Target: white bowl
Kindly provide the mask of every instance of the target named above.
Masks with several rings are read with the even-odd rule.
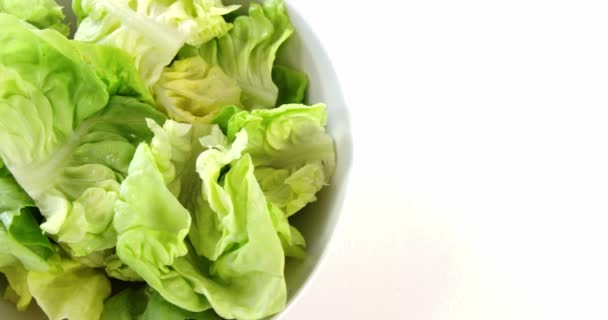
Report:
[[[301,16],[289,4],[287,0],[289,15],[297,31],[289,41],[279,60],[283,63],[304,71],[309,75],[310,81],[307,98],[307,103],[326,102],[329,115],[328,131],[335,140],[337,156],[337,168],[330,186],[321,192],[316,203],[310,205],[291,219],[292,223],[302,232],[308,243],[308,258],[303,261],[288,260],[286,267],[286,277],[289,295],[288,300],[288,307],[296,301],[300,292],[311,279],[314,272],[321,261],[332,234],[338,221],[344,197],[345,188],[352,161],[352,147],[349,114],[346,106],[332,66],[319,41]],[[13,305],[4,300],[0,299],[0,318],[6,320],[35,320],[46,319],[43,313],[36,307],[32,305],[26,312],[18,312]],[[57,1],[67,8],[71,7],[71,1],[65,0]],[[0,294],[4,291],[5,284],[3,280],[0,284]],[[285,318],[278,314],[277,319]],[[245,3],[249,1],[230,1]]]

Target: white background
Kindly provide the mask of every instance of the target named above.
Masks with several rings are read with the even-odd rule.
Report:
[[[291,2],[319,36],[336,68],[352,115],[355,152],[355,164],[344,211],[328,255],[314,280],[286,315],[287,320],[334,319],[608,319],[608,9],[602,1],[470,1],[305,1]]]

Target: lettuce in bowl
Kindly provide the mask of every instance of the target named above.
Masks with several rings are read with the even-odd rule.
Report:
[[[334,222],[314,212],[334,212],[340,198],[318,196],[323,188],[335,185],[334,176],[344,176],[336,144],[327,126],[333,105],[305,103],[318,100],[317,88],[329,80],[313,78],[291,61],[289,40],[296,30],[282,0],[268,0],[241,7],[214,0],[137,1],[117,0],[80,0],[72,3],[77,22],[71,23],[73,38],[55,25],[68,26],[64,21],[40,24],[14,11],[0,13],[3,47],[0,51],[0,243],[0,272],[6,276],[5,298],[23,311],[34,302],[51,319],[261,319],[280,313],[303,282],[297,272],[310,272]],[[321,225],[318,235],[311,234],[311,225],[297,220]],[[48,8],[48,16],[57,16],[58,4]],[[328,205],[325,209],[314,209],[314,205]]]

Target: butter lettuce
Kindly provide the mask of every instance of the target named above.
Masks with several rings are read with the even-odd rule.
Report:
[[[17,184],[15,180],[10,176],[0,177],[0,267],[15,265],[23,265],[29,270],[33,270],[44,271],[49,270],[50,267],[47,261],[55,252],[54,248],[46,236],[43,235],[39,225],[35,217],[38,213],[33,201]]]
[[[317,200],[316,195],[329,181],[335,168],[335,152],[332,138],[326,132],[327,113],[323,104],[311,106],[296,104],[289,104],[273,109],[265,110],[243,111],[233,114],[225,124],[229,140],[236,141],[238,135],[245,131],[249,139],[243,151],[250,155],[255,166],[255,176],[269,204],[269,208],[274,226],[278,233],[287,256],[304,258],[306,243],[300,232],[289,224],[288,218],[303,208],[308,204]]]
[[[121,260],[116,254],[109,255],[111,256],[106,256],[104,261],[106,274],[111,278],[118,279],[123,281],[136,282],[144,281],[138,274]]]
[[[221,319],[211,310],[200,312],[191,312],[180,308],[164,300],[161,295],[150,287],[146,287],[138,289],[130,288],[124,290],[112,297],[106,300],[103,313],[101,319],[104,320],[183,320],[187,319],[200,320],[217,320]]]
[[[206,149],[196,158],[196,171],[200,182],[192,188],[200,193],[181,193],[182,202],[188,204],[190,211],[183,207],[169,187],[173,181],[195,177],[175,175],[180,167],[192,165],[182,157],[184,148],[177,148],[180,152],[174,152],[174,146],[185,146],[193,140],[187,127],[175,131],[179,124],[169,120],[162,129],[150,122],[155,135],[150,144],[140,144],[129,168],[129,174],[122,185],[120,199],[117,204],[114,225],[118,233],[117,256],[137,273],[167,301],[187,311],[200,312],[212,308],[223,318],[256,319],[273,314],[283,309],[286,298],[286,288],[283,273],[285,256],[263,193],[254,175],[254,168],[250,156],[241,154],[248,140],[245,131],[231,145],[216,125],[209,134],[202,137],[200,142]],[[196,250],[188,250],[186,234]]]
[[[272,76],[273,82],[277,85],[279,90],[276,105],[278,107],[287,104],[292,104],[303,103],[308,85],[308,76],[303,72],[281,65],[275,65],[272,70]]]
[[[282,246],[285,253],[285,256],[295,258],[302,259],[306,258],[306,242],[304,236],[295,227],[291,226],[285,213],[275,205],[269,202],[269,212],[275,229],[281,241]]]
[[[286,306],[287,290],[284,273],[286,257],[306,258],[306,240],[288,219],[316,198],[317,193],[328,184],[336,166],[333,139],[326,133],[327,113],[324,105],[303,106],[309,79],[304,73],[275,63],[277,51],[294,31],[282,0],[250,4],[247,16],[218,0],[74,0],[73,8],[80,21],[74,41],[54,29],[62,15],[56,4],[43,0],[0,1],[0,10],[13,14],[0,13],[0,235],[0,271],[9,281],[4,296],[23,311],[34,299],[51,320],[67,319],[261,319],[278,313]],[[122,281],[127,288],[113,296],[109,277]],[[30,17],[21,11],[28,3],[31,7]],[[47,15],[35,11],[44,6]],[[223,19],[230,12],[230,24]]]
[[[332,138],[326,132],[327,113],[323,104],[309,106],[297,104],[291,104],[267,110],[242,111],[231,117],[227,126],[228,138],[232,140],[236,139],[236,135],[243,130],[247,132],[249,139],[245,152],[250,154],[256,169],[255,174],[269,202],[281,209],[289,217],[304,207],[308,203],[316,201],[316,193],[324,186],[328,184],[335,168],[335,152]]]
[[[191,126],[178,129],[179,134],[166,133],[178,127],[178,123],[168,122],[163,130],[150,123],[157,136],[150,145],[145,143],[140,144],[129,167],[127,176],[120,188],[120,197],[115,209],[114,227],[118,234],[116,250],[118,257],[169,302],[189,311],[198,312],[209,309],[209,305],[205,298],[196,294],[191,288],[188,282],[170,268],[178,257],[186,255],[188,250],[184,241],[190,229],[191,219],[190,214],[180,203],[168,186],[176,181],[178,171],[183,159],[181,150],[175,146],[184,146],[186,141],[190,141]]]
[[[187,57],[199,54],[208,64],[219,65],[226,74],[237,81],[242,90],[241,103],[246,107],[251,109],[264,108],[271,108],[275,106],[279,91],[272,78],[273,64],[278,50],[294,31],[293,26],[290,21],[284,4],[282,0],[267,0],[260,4],[251,2],[248,16],[239,16],[233,22],[234,27],[224,36],[212,40],[197,48],[188,47],[181,50],[180,57]]]
[[[88,319],[95,320],[100,318],[102,312],[104,300],[111,294],[110,282],[102,271],[87,267],[70,260],[62,260],[58,270],[50,272],[28,272],[27,281],[29,291],[41,308],[51,320],[76,319]]]
[[[53,262],[48,260],[55,254],[55,249],[46,236],[42,232],[35,217],[38,213],[33,201],[18,185],[16,181],[5,171],[0,170],[0,272],[6,276],[8,283],[4,293],[6,299],[16,304],[18,310],[25,310],[29,305],[32,297],[27,284],[27,276],[28,270],[44,272],[51,271],[54,267]]]
[[[65,35],[68,35],[70,31],[69,27],[64,22],[65,16],[61,7],[53,0],[0,0],[0,12],[11,14],[35,26],[40,29],[54,29]]]
[[[220,109],[227,105],[240,105],[241,90],[236,81],[225,74],[219,66],[206,63],[200,56],[175,61],[170,67],[165,68],[158,82],[154,87],[154,91],[159,107],[173,119],[179,121],[189,123],[209,123]]]
[[[220,184],[220,177],[222,170],[232,162],[239,159],[247,142],[247,134],[242,134],[231,146],[217,126],[214,126],[211,134],[201,139],[201,143],[210,149],[202,153],[197,160],[197,171],[202,181],[200,195],[192,195],[197,198],[195,207],[191,208],[194,220],[194,225],[190,232],[190,238],[197,252],[210,260],[214,261],[231,246],[246,239],[246,221],[244,217],[247,213],[245,209],[236,213],[233,195]]]
[[[230,29],[231,25],[225,22],[222,16],[236,9],[238,6],[223,6],[220,0],[181,0],[173,1],[151,0],[74,0],[73,8],[80,21],[75,37],[76,40],[109,45],[123,49],[132,56],[145,84],[150,87],[157,81],[163,68],[168,66],[183,45],[188,44],[196,46],[204,43],[215,37],[223,35]]]
[[[29,306],[33,298],[28,286],[27,279],[28,271],[20,264],[12,264],[12,265],[0,267],[0,273],[4,274],[8,282],[8,285],[5,290],[4,294],[4,298],[15,304],[18,310],[23,311]]]
[[[111,227],[114,203],[118,195],[118,190],[137,145],[152,138],[144,119],[149,118],[162,122],[165,118],[152,107],[130,97],[110,96],[108,85],[100,78],[94,68],[78,54],[64,54],[73,45],[65,38],[54,36],[54,31],[39,31],[12,16],[0,14],[0,41],[5,44],[0,52],[0,144],[0,154],[6,166],[22,188],[34,201],[45,219],[40,228],[51,235],[75,256],[85,256],[100,250],[112,248],[116,240],[116,233]],[[126,74],[133,64],[124,64]],[[22,41],[10,41],[16,38]]]
[[[69,41],[73,49],[71,53],[67,47],[63,54],[78,54],[80,58],[94,71],[96,75],[104,84],[110,96],[118,95],[137,98],[140,101],[152,105],[155,103],[150,91],[147,88],[133,65],[133,59],[127,53],[120,49],[108,46],[85,43],[74,41]]]
[[[11,174],[9,172],[8,170],[4,164],[3,160],[0,157],[0,177],[5,177]]]
[[[9,285],[5,293],[5,298],[16,303],[18,310],[25,310],[33,298],[51,320],[76,319],[99,319],[103,308],[103,302],[110,294],[111,289],[109,281],[103,272],[82,265],[74,261],[57,259],[56,268],[46,271],[30,271],[18,264],[10,266],[0,267],[0,271],[6,275]]]
[[[249,154],[242,155],[243,146],[247,143],[246,132],[241,132],[231,146],[226,145],[219,128],[211,135],[202,139],[202,143],[210,148],[202,153],[197,160],[197,170],[203,182],[203,196],[204,204],[193,215],[195,222],[192,227],[190,237],[197,250],[204,258],[196,257],[193,252],[184,258],[178,259],[173,267],[193,284],[194,291],[204,295],[217,313],[226,319],[259,319],[281,311],[285,307],[286,297],[286,286],[283,272],[285,257],[279,238],[274,227],[264,195],[254,175],[253,163]]]

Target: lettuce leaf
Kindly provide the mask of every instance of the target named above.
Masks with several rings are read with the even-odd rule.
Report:
[[[265,0],[263,4],[251,3],[248,16],[238,16],[233,23],[234,27],[225,35],[196,48],[187,47],[181,51],[181,57],[186,57],[198,54],[208,63],[220,66],[226,74],[237,81],[242,90],[241,103],[246,107],[251,109],[264,108],[271,108],[275,106],[279,91],[272,78],[272,70],[277,51],[295,30],[287,14],[283,0]]]
[[[76,319],[88,319],[95,320],[100,318],[103,306],[103,301],[110,295],[111,289],[109,280],[102,271],[87,267],[70,260],[62,260],[58,270],[50,272],[29,272],[27,276],[28,289],[40,307],[51,320]]]
[[[55,32],[39,31],[11,16],[0,14],[0,42],[5,44],[0,53],[0,154],[5,164],[18,183],[33,200],[46,220],[41,226],[44,231],[52,235],[74,256],[83,256],[115,246],[116,235],[111,226],[114,203],[118,195],[118,189],[137,145],[152,138],[143,118],[151,118],[161,123],[165,117],[150,106],[130,97],[110,96],[108,85],[98,77],[98,72],[78,54],[64,54],[73,46],[67,39],[55,36]],[[128,72],[134,68],[130,63],[122,66]]]
[[[154,91],[159,107],[173,119],[181,122],[192,123],[209,123],[221,107],[228,105],[240,105],[241,90],[236,81],[225,74],[219,66],[207,64],[200,56],[175,61],[170,67],[165,68],[158,82],[154,87]]]
[[[28,272],[21,264],[17,263],[12,265],[0,267],[0,273],[3,273],[6,277],[8,284],[5,290],[4,298],[13,303],[14,303],[19,311],[25,311],[33,299],[27,283],[27,278]]]
[[[0,157],[0,177],[5,177],[10,175],[10,173],[4,164],[3,160]]]
[[[170,141],[182,140],[173,145],[186,145],[184,141],[189,141],[190,125],[180,134],[171,134],[161,135],[161,130],[151,123],[153,130],[157,131],[158,139],[154,139],[151,145],[143,143],[138,146],[128,171],[128,175],[121,186],[119,199],[115,208],[114,227],[118,234],[116,251],[119,258],[165,298],[169,302],[189,311],[198,312],[206,310],[210,307],[205,298],[196,294],[187,281],[178,275],[171,267],[177,258],[187,254],[187,248],[184,240],[190,228],[191,220],[190,214],[180,203],[168,186],[177,180],[175,175],[182,163],[182,152],[172,152],[180,148],[173,148]],[[170,131],[179,126],[169,120],[164,129]],[[165,139],[172,135],[175,139]]]
[[[72,54],[77,53],[82,60],[93,69],[96,75],[105,85],[110,96],[118,95],[132,97],[136,98],[140,101],[151,105],[155,104],[154,99],[142,80],[139,75],[133,64],[133,58],[122,50],[114,47],[79,42],[77,41],[69,41],[73,48]],[[67,50],[63,53],[68,54]]]
[[[251,112],[242,111],[230,118],[228,125],[228,138],[233,141],[239,131],[246,130],[249,139],[245,152],[251,155],[256,169],[255,174],[269,202],[281,209],[287,216],[291,216],[309,203],[316,201],[316,193],[329,182],[335,168],[335,154],[333,140],[325,131],[327,116],[325,105],[321,104],[310,106],[291,104],[268,110],[255,110]]]
[[[98,270],[90,268],[71,260],[56,258],[56,268],[43,271],[29,271],[20,264],[16,264],[9,266],[0,267],[0,272],[5,274],[9,283],[5,293],[5,298],[15,303],[21,312],[27,308],[33,297],[41,308],[51,320],[76,319],[99,319],[105,298],[109,296],[111,290],[109,281],[103,273]]]
[[[26,278],[28,270],[32,270],[44,272],[52,270],[54,266],[48,259],[54,255],[55,251],[51,243],[42,233],[38,224],[33,217],[33,202],[17,185],[11,177],[0,178],[0,218],[2,222],[0,226],[0,272],[5,275],[9,283],[4,294],[5,298],[16,304],[19,310],[25,310],[31,301],[32,297],[27,286]]]
[[[122,261],[136,272],[168,302],[188,311],[201,312],[212,307],[223,318],[256,319],[279,312],[285,305],[286,289],[283,274],[285,256],[263,193],[255,178],[252,159],[241,153],[247,143],[246,133],[238,134],[232,146],[216,125],[211,130],[211,134],[205,135],[191,131],[194,126],[167,121],[162,128],[151,122],[150,126],[155,135],[150,144],[142,143],[138,148],[129,168],[129,173],[121,187],[120,199],[117,203],[114,225],[118,233],[117,254]],[[209,149],[200,152],[192,145],[189,153],[198,155],[196,167],[199,177],[174,173],[187,171],[192,157],[184,156],[193,138],[202,136],[201,145]],[[169,187],[178,180],[182,187],[187,179],[189,188],[180,187],[179,195],[181,202],[177,200],[175,189]],[[202,257],[195,255],[195,249],[188,250],[186,234]],[[187,204],[189,211],[181,203]]]
[[[211,310],[196,313],[185,310],[167,302],[159,293],[148,287],[138,289],[132,288],[126,289],[106,300],[103,313],[101,319],[104,320],[183,320],[187,319],[200,320],[217,320],[221,319]]]
[[[306,243],[303,237],[297,229],[289,224],[288,217],[299,211],[308,204],[317,200],[316,195],[329,182],[335,167],[335,153],[332,139],[325,131],[327,116],[324,105],[307,106],[296,104],[288,104],[275,109],[266,110],[242,111],[235,114],[225,124],[229,140],[236,142],[236,136],[245,131],[250,138],[243,152],[251,155],[255,168],[255,175],[268,202],[273,223],[281,240],[286,256],[304,258]]]
[[[238,107],[233,105],[229,105],[224,107],[220,109],[213,119],[212,123],[217,125],[221,130],[225,134],[227,134],[229,120],[236,114],[243,110]]]
[[[261,189],[255,178],[253,163],[249,155],[243,155],[242,151],[247,144],[247,136],[245,131],[238,134],[233,144],[229,145],[218,127],[214,127],[212,134],[201,139],[201,143],[210,149],[203,152],[197,160],[197,169],[202,181],[202,200],[193,212],[193,224],[189,235],[197,253],[205,257],[196,257],[192,249],[189,256],[178,259],[173,267],[179,273],[191,282],[195,291],[204,295],[217,313],[224,318],[251,319],[263,318],[278,312],[284,308],[286,297],[286,288],[283,272],[285,256],[281,246],[281,242],[274,228],[268,207]]]
[[[51,268],[47,260],[56,253],[54,248],[46,236],[44,236],[35,218],[37,210],[32,199],[22,190],[11,176],[0,177],[0,267],[24,266],[29,270],[45,271]]]
[[[295,227],[291,226],[285,213],[275,205],[269,202],[269,210],[273,225],[281,241],[282,246],[285,253],[285,256],[300,259],[305,259],[307,255],[306,252],[306,242],[303,236]]]
[[[303,72],[281,65],[275,65],[272,70],[272,76],[273,82],[277,85],[279,90],[276,105],[278,107],[287,104],[292,104],[303,103],[308,85],[308,76]]]
[[[151,0],[137,0],[133,1],[121,0],[75,0],[72,7],[81,21],[75,35],[75,40],[105,44],[123,49],[133,57],[141,76],[148,87],[152,86],[158,79],[163,68],[169,64],[184,44],[197,46],[215,37],[223,35],[230,29],[231,25],[225,22],[222,16],[236,9],[238,6],[223,7],[221,0],[181,0],[173,1]]]
[[[0,12],[2,12],[14,15],[40,29],[46,29],[48,28],[56,30],[67,36],[70,32],[69,26],[64,23],[65,16],[62,11],[62,7],[57,4],[54,0],[0,0]]]
[[[154,100],[146,86],[140,78],[138,73],[133,64],[133,58],[122,50],[114,47],[80,42],[78,41],[67,41],[64,36],[51,30],[45,30],[41,32],[35,32],[38,41],[44,41],[46,45],[50,46],[71,61],[85,64],[88,68],[92,70],[105,87],[107,92],[110,96],[117,95],[134,97],[145,103],[153,104]],[[31,30],[31,25],[24,26]]]
[[[204,152],[198,157],[196,167],[202,181],[200,194],[194,194],[197,200],[194,207],[190,208],[194,219],[194,224],[190,231],[190,238],[198,254],[204,256],[210,260],[215,261],[230,247],[246,239],[246,220],[238,217],[232,196],[219,182],[222,170],[232,162],[239,159],[247,142],[247,136],[243,133],[230,147],[227,140],[218,127],[214,126],[211,134],[201,138],[201,144],[211,149]],[[245,209],[237,213],[242,216],[247,214]]]
[[[123,281],[138,282],[144,281],[137,273],[123,262],[116,254],[113,254],[107,257],[106,257],[104,262],[106,274],[111,278],[118,279]]]

